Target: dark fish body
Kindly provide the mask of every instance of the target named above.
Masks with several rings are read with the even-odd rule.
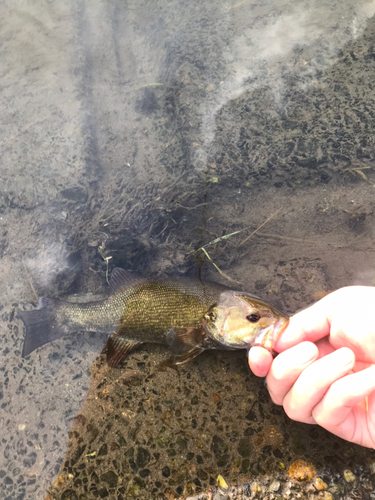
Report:
[[[240,299],[231,296],[234,292],[220,284],[203,282],[193,279],[175,279],[145,280],[135,278],[124,270],[117,268],[112,272],[110,286],[111,295],[106,299],[101,301],[84,303],[73,303],[50,298],[40,298],[37,309],[30,311],[19,311],[18,315],[26,325],[26,333],[22,356],[26,356],[37,348],[66,334],[76,331],[91,331],[112,334],[107,343],[107,357],[109,365],[114,366],[136,346],[143,343],[157,343],[169,345],[174,353],[177,362],[182,362],[194,357],[205,349],[222,348],[235,348],[239,346],[226,343],[210,335],[215,328],[215,320],[218,315],[213,308],[219,307],[223,297],[227,297],[224,306],[225,310],[235,307]]]

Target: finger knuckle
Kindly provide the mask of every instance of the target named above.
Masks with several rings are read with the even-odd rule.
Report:
[[[284,405],[283,403],[284,410],[288,417],[293,420],[298,421],[302,420],[301,419],[300,413],[300,409],[296,406],[289,402],[284,400]]]
[[[279,406],[281,406],[283,405],[283,401],[282,400],[277,394],[272,394],[274,393],[270,392],[270,396],[273,403]]]

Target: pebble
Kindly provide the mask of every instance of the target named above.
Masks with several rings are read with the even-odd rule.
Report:
[[[346,482],[351,483],[355,482],[356,479],[352,471],[351,471],[347,469],[346,471],[345,469],[343,475]]]
[[[327,484],[320,478],[318,477],[313,484],[313,485],[318,491],[325,490],[328,488]]]
[[[252,497],[256,495],[256,494],[261,492],[262,491],[260,485],[258,483],[254,482],[255,483],[252,483],[250,488],[252,496]]]
[[[269,486],[269,491],[276,492],[280,489],[281,483],[279,481],[275,480],[274,481],[273,480]]]
[[[228,485],[225,480],[221,475],[218,475],[217,480],[217,484],[224,489],[228,489]]]
[[[334,495],[337,496],[343,495],[345,490],[343,485],[341,484],[336,484],[338,485],[333,485],[333,486],[329,488],[329,492]]]
[[[290,465],[288,470],[288,474],[290,478],[298,481],[312,481],[316,474],[316,470],[314,466],[310,463],[302,459],[298,459]]]

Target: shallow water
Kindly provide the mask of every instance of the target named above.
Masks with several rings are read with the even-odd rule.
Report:
[[[369,2],[276,1],[143,2],[111,0],[31,2],[20,0],[1,4],[1,57],[0,276],[0,351],[2,355],[0,374],[0,497],[5,499],[184,498],[211,491],[220,498],[374,498],[375,452],[343,442],[319,428],[290,421],[281,409],[271,403],[263,382],[250,374],[244,352],[206,353],[180,368],[160,370],[160,362],[168,357],[167,349],[147,347],[132,354],[119,369],[109,369],[100,354],[105,338],[79,333],[44,346],[22,360],[23,326],[14,311],[35,306],[36,295],[86,299],[107,294],[106,273],[116,264],[140,276],[198,276],[248,290],[292,313],[315,301],[318,293],[353,284],[374,285],[374,147],[375,3]],[[205,249],[219,269],[241,285],[226,280],[197,248],[218,238],[248,228]],[[299,482],[289,468],[299,459],[306,460],[311,475]],[[219,473],[234,490],[217,489]],[[245,243],[245,238],[280,209],[276,215]],[[318,476],[326,486],[319,490]]]

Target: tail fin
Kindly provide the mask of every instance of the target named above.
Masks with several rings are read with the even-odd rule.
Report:
[[[43,297],[39,299],[38,307],[34,310],[30,311],[24,311],[18,310],[17,315],[24,323],[26,330],[22,354],[23,358],[39,347],[43,345],[59,338],[65,333],[63,329],[58,327],[56,323],[56,306],[57,300]]]

